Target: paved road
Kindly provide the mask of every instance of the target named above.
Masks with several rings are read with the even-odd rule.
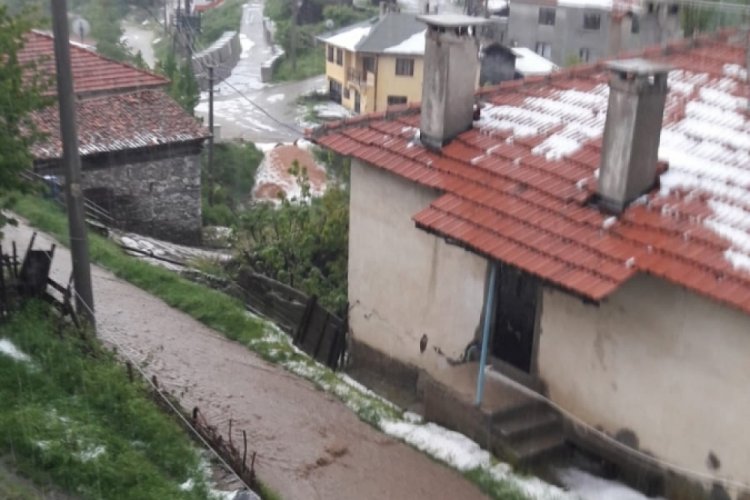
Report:
[[[290,142],[302,135],[294,129],[301,112],[295,102],[298,96],[323,87],[325,80],[323,75],[300,81],[281,84],[262,84],[260,77],[260,65],[274,55],[273,49],[264,39],[263,32],[262,1],[254,0],[244,6],[240,30],[243,52],[240,60],[228,79],[215,87],[215,123],[221,126],[220,135],[222,139],[233,138],[241,138],[257,142]],[[208,119],[208,95],[204,93],[195,113]],[[267,116],[257,107],[261,107],[280,122],[291,125],[291,129],[280,124]]]
[[[92,272],[97,314],[98,333],[104,342],[130,357],[150,375],[156,375],[161,384],[178,396],[184,408],[199,406],[212,424],[225,431],[231,417],[235,430],[246,429],[251,447],[258,452],[257,469],[259,476],[285,499],[324,500],[377,499],[441,500],[485,498],[476,487],[454,471],[442,466],[408,446],[384,435],[361,421],[341,403],[308,382],[264,361],[243,346],[229,340],[145,292],[119,279],[104,269],[94,266]],[[57,246],[51,275],[59,281],[68,281],[70,256],[67,249]],[[26,247],[32,230],[22,223],[17,227],[4,227],[5,242],[15,240],[21,249]],[[47,247],[52,240],[40,233],[36,240],[39,247]]]
[[[123,40],[130,50],[134,54],[140,51],[145,62],[150,68],[154,68],[155,62],[155,57],[152,43],[157,35],[151,30],[141,24],[137,23],[132,20],[126,20],[122,22],[123,33],[124,31]]]
[[[220,126],[220,138],[225,139],[240,138],[259,143],[290,142],[302,136],[298,124],[304,116],[305,110],[296,105],[296,97],[324,87],[326,77],[322,75],[299,81],[279,84],[262,84],[260,76],[261,65],[275,54],[274,48],[266,43],[263,33],[262,0],[252,0],[243,6],[243,13],[240,27],[241,41],[243,48],[242,57],[226,81],[215,86],[215,124]],[[153,68],[154,58],[152,42],[158,35],[136,23],[124,21],[123,28],[126,41],[134,52],[141,51],[146,62]],[[196,115],[208,120],[208,93],[203,93],[196,109]],[[271,118],[259,108],[263,109],[275,119]]]

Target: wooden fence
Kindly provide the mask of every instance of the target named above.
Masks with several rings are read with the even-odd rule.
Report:
[[[333,369],[337,369],[341,367],[346,349],[346,338],[347,326],[345,321],[337,317],[318,304],[316,297],[307,295],[302,292],[263,275],[244,270],[239,273],[237,283],[244,293],[248,309],[272,320],[288,334],[292,336],[294,344],[312,357]]]
[[[19,258],[15,242],[12,242],[12,254],[3,254],[3,248],[0,244],[0,319],[5,319],[26,300],[34,298],[45,300],[57,308],[61,313],[62,318],[69,316],[75,325],[79,326],[72,303],[72,275],[66,287],[53,280],[49,275],[56,247],[53,243],[49,250],[33,249],[37,234],[34,231],[22,260]]]
[[[84,197],[84,212],[87,225],[93,230],[106,236],[109,228],[117,227],[117,222],[108,211],[88,198]],[[49,197],[63,208],[67,206],[63,187],[56,177],[44,177],[32,171],[28,170],[21,172],[21,177],[30,182],[39,186],[43,186],[49,190]]]

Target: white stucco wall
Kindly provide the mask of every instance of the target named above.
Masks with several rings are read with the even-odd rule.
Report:
[[[656,278],[641,275],[632,280],[600,306],[585,305],[578,298],[546,288],[543,294],[539,363],[540,374],[548,386],[552,399],[587,422],[613,434],[622,429],[632,430],[638,436],[640,448],[678,465],[706,473],[711,472],[707,459],[710,451],[720,459],[719,475],[750,484],[750,316],[718,304]]]
[[[349,241],[349,276],[350,326],[354,339],[404,362],[411,363],[430,372],[447,366],[445,359],[433,350],[438,346],[445,355],[457,358],[472,339],[480,318],[486,269],[486,260],[416,228],[412,216],[426,207],[439,195],[436,191],[419,186],[380,169],[352,160],[351,176],[350,234]],[[428,349],[421,355],[419,344],[423,333],[428,336]]]

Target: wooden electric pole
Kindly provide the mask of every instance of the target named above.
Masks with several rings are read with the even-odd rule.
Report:
[[[94,307],[87,236],[85,224],[84,201],[82,192],[74,91],[71,66],[69,32],[66,0],[51,0],[52,21],[53,26],[60,128],[63,148],[63,161],[66,183],[66,202],[68,215],[76,307],[78,314],[89,322],[95,328]]]
[[[208,66],[209,82],[209,133],[210,131],[207,166],[207,171],[209,179],[208,201],[209,205],[213,205],[214,178],[213,163],[214,141],[214,66]]]
[[[298,31],[298,16],[300,4],[302,0],[292,0],[292,16],[290,28],[291,30],[290,56],[293,71],[296,71],[297,64],[297,59],[296,57],[297,53]]]

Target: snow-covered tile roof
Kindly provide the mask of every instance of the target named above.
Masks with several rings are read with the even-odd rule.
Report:
[[[425,47],[425,36],[426,30],[419,32],[412,35],[408,38],[393,46],[389,47],[384,50],[385,53],[413,55],[424,55]]]
[[[657,186],[613,219],[591,202],[596,192],[609,90],[609,72],[603,64],[566,69],[544,78],[508,82],[477,94],[483,103],[479,121],[437,152],[422,147],[415,139],[420,120],[418,105],[384,116],[362,117],[317,131],[312,138],[321,145],[445,193],[413,217],[418,227],[452,239],[485,256],[509,263],[560,287],[593,300],[602,300],[638,272],[652,274],[750,313],[750,126],[744,44],[726,34],[644,51],[642,57],[672,66],[658,158],[668,165]]]
[[[551,61],[545,58],[531,50],[525,47],[514,47],[510,49],[516,55],[515,70],[524,76],[531,76],[547,74],[559,68]]]
[[[321,40],[328,44],[350,51],[355,51],[357,46],[370,32],[372,26],[356,26],[346,30],[325,38],[321,38]]]

